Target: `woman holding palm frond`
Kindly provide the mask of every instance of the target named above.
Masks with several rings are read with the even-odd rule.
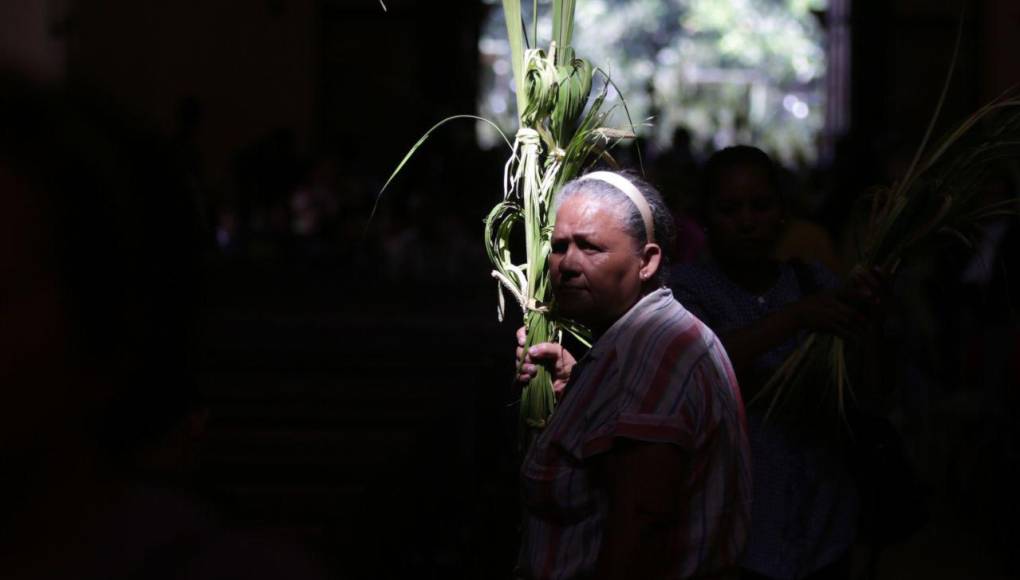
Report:
[[[672,218],[656,189],[630,174],[596,171],[566,184],[557,195],[556,223],[551,238],[550,272],[556,312],[591,327],[596,339],[590,351],[577,362],[559,344],[541,343],[524,352],[525,336],[519,333],[522,383],[531,380],[540,364],[549,368],[557,384],[566,384],[555,414],[530,447],[522,469],[522,493],[525,507],[524,536],[518,570],[519,577],[531,579],[643,579],[716,577],[733,569],[746,538],[750,495],[750,469],[742,401],[727,357],[714,333],[678,304],[666,286],[664,250],[672,240]]]
[[[821,331],[850,339],[861,332],[876,301],[879,279],[875,273],[857,277],[852,285],[841,288],[836,276],[821,266],[792,261],[780,263],[772,258],[787,215],[775,165],[763,151],[749,146],[735,146],[715,153],[706,164],[703,208],[711,259],[703,264],[682,266],[673,271],[672,286],[678,300],[720,334],[733,363],[746,401],[751,399],[809,331]],[[748,415],[752,453],[754,496],[751,531],[742,564],[746,577],[794,579],[839,576],[854,539],[859,502],[852,478],[828,431],[816,428],[832,417],[816,405],[822,398],[812,398],[809,403],[765,423],[762,411],[750,407]],[[819,381],[818,395],[825,393]]]

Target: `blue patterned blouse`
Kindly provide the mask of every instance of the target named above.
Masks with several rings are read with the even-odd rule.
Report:
[[[764,425],[761,411],[749,408],[747,412],[751,449],[753,496],[750,534],[741,564],[746,569],[775,579],[792,580],[802,578],[836,561],[850,549],[856,534],[859,501],[855,486],[841,457],[829,448],[772,422]],[[729,279],[714,263],[677,265],[671,272],[671,286],[678,301],[720,335],[743,327],[804,297],[796,270],[788,263],[782,264],[776,283],[760,296],[747,291]],[[797,346],[798,336],[758,357],[747,371],[760,376],[769,376]],[[819,290],[839,286],[838,278],[820,265],[812,264],[805,269],[813,286]]]

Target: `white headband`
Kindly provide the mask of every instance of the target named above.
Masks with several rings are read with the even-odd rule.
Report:
[[[583,181],[591,179],[602,181],[614,187],[626,195],[638,209],[644,223],[647,243],[654,243],[654,223],[651,209],[645,197],[630,180],[616,173],[605,171],[596,171],[581,176],[578,181]]]

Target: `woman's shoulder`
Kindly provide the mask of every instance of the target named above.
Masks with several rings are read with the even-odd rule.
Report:
[[[676,299],[671,291],[665,289],[663,296],[629,332],[622,333],[616,345],[616,353],[619,364],[631,369],[635,368],[648,369],[676,363],[682,359],[693,360],[713,348],[717,340],[711,329]]]

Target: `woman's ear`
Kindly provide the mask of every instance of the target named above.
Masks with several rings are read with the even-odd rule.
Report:
[[[658,244],[650,243],[645,245],[641,253],[641,258],[642,264],[639,272],[639,276],[642,281],[646,281],[654,277],[658,271],[661,264],[662,256],[662,249]]]

